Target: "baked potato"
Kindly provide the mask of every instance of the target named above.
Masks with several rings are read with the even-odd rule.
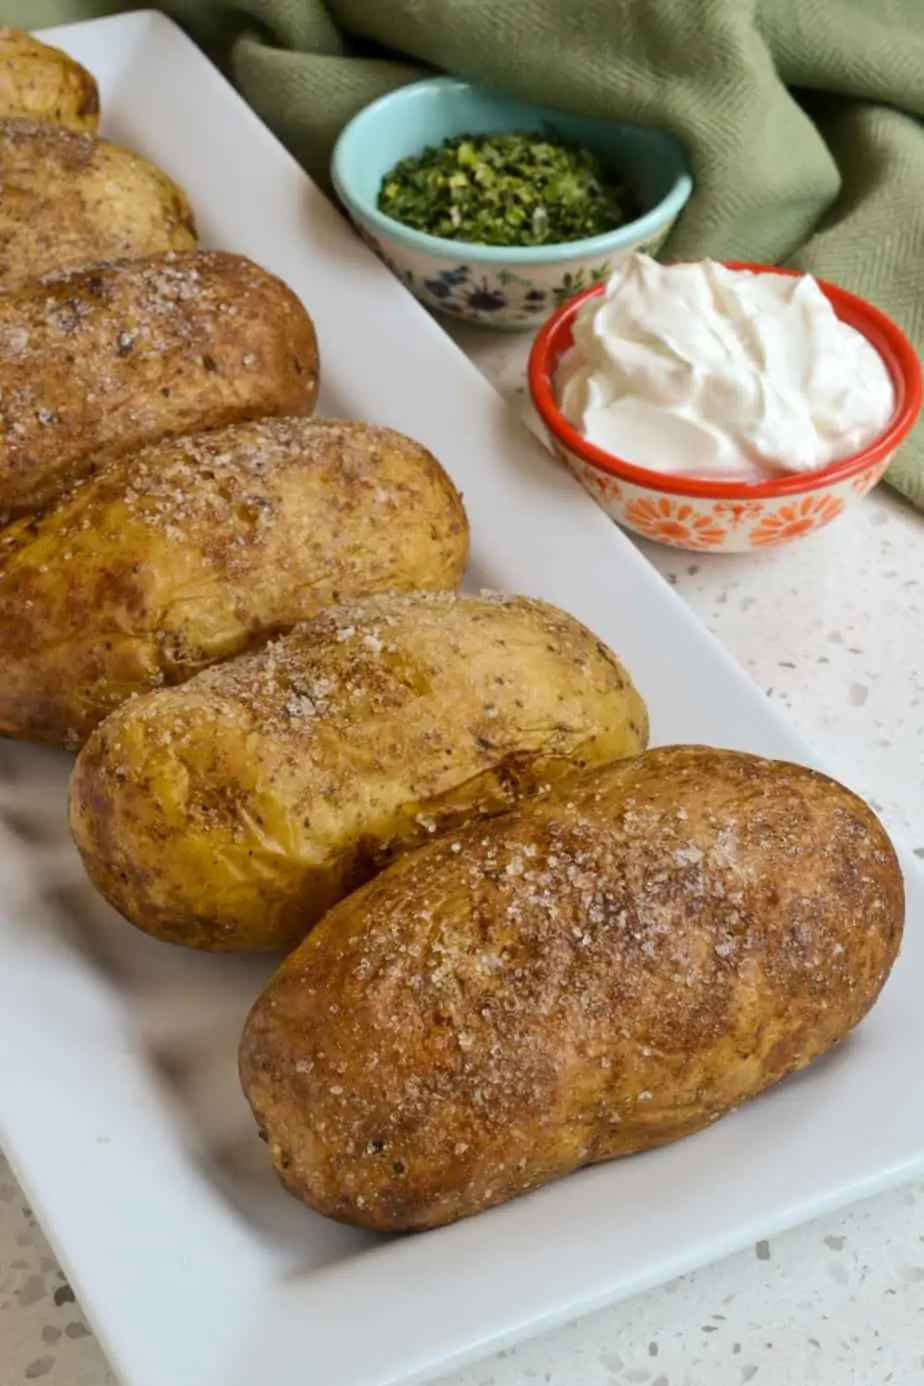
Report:
[[[97,84],[93,76],[66,53],[34,38],[24,31],[0,27],[0,117],[31,117],[92,134],[98,127],[100,106]]]
[[[245,952],[294,946],[332,904],[380,869],[391,857],[471,819],[491,815],[579,767],[638,752],[647,735],[645,707],[614,655],[572,617],[535,600],[428,594],[378,598],[330,610],[255,654],[212,668],[184,685],[124,703],[93,735],[75,762],[70,795],[71,828],[90,878],[103,896],[137,926],[162,939],[215,951]]]
[[[284,1186],[323,1214],[382,1230],[429,1228],[488,1208],[586,1165],[659,1146],[695,1132],[823,1054],[859,1022],[875,1001],[896,957],[903,926],[903,883],[890,840],[868,807],[836,782],[801,767],[703,747],[667,747],[587,774],[486,824],[473,825],[407,856],[335,908],[275,974],[247,1020],[240,1053],[242,1083]]]
[[[281,281],[243,257],[223,252],[168,252],[164,255],[76,270],[0,293],[0,514],[29,514],[49,504],[70,482],[92,470],[106,451],[128,451],[154,440],[270,415],[311,415],[315,404],[318,376],[317,344],[311,319],[297,298]]]
[[[459,495],[431,453],[401,434],[364,424],[277,419],[237,425],[120,455],[36,519],[22,518],[0,533],[0,734],[77,747],[109,712],[132,694],[183,681],[210,664],[241,652],[313,615],[331,602],[384,589],[455,588],[462,579],[467,555],[467,525]]]
[[[166,251],[194,249],[196,241],[193,213],[182,190],[148,160],[119,145],[39,121],[0,119],[0,288],[67,269],[108,260],[147,256]]]

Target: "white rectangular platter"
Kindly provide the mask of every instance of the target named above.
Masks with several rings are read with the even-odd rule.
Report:
[[[326,1222],[279,1191],[234,1080],[235,1035],[262,971],[230,960],[189,956],[139,936],[92,899],[65,836],[66,758],[9,745],[0,752],[0,1057],[0,1138],[126,1386],[379,1386],[425,1381],[506,1342],[657,1282],[924,1169],[924,1104],[917,1099],[924,1040],[924,890],[914,862],[905,857],[909,909],[905,949],[878,1008],[838,1054],[708,1131],[672,1148],[588,1171],[503,1208],[439,1232],[387,1242]],[[182,33],[157,14],[139,13],[55,31],[50,36],[98,74],[108,132],[152,156],[191,191],[206,244],[245,253],[288,280],[314,315],[323,352],[323,411],[391,424],[432,447],[464,491],[473,533],[472,584],[531,593],[567,608],[599,633],[626,661],[651,708],[654,740],[708,742],[798,760],[813,759],[636,550],[523,428],[439,328],[355,237],[306,176]]]

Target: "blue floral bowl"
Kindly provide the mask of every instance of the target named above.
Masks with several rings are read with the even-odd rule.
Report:
[[[579,290],[607,278],[620,260],[635,250],[656,254],[688,199],[693,187],[681,147],[673,136],[652,128],[571,116],[490,93],[458,78],[438,77],[407,85],[366,106],[344,129],[333,152],[332,176],[336,191],[360,233],[405,284],[426,305],[460,319],[511,330],[534,327]],[[637,219],[603,235],[553,246],[514,248],[459,242],[420,233],[383,214],[376,205],[383,176],[402,158],[461,134],[550,129],[588,148],[629,185],[642,212]]]

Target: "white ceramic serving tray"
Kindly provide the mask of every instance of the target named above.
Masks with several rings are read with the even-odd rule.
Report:
[[[324,1221],[279,1190],[235,1081],[237,1029],[267,967],[183,953],[140,936],[93,898],[67,840],[64,815],[67,758],[7,743],[0,755],[0,1138],[96,1329],[126,1386],[377,1386],[429,1379],[511,1340],[652,1284],[913,1174],[924,1168],[924,1105],[918,1097],[924,1041],[924,892],[915,864],[905,856],[910,909],[905,948],[879,1007],[843,1049],[802,1076],[683,1144],[586,1172],[453,1228],[388,1242]],[[191,191],[206,244],[244,252],[288,280],[313,313],[323,350],[323,410],[397,426],[435,450],[464,491],[473,533],[472,584],[528,592],[568,608],[607,640],[626,661],[650,705],[656,741],[703,741],[804,761],[812,757],[635,549],[526,431],[427,314],[358,240],[307,177],[179,30],[157,14],[137,13],[51,33],[101,80],[106,131],[159,161]]]

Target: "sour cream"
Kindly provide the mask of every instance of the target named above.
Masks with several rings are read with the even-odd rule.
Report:
[[[667,474],[751,482],[818,470],[863,448],[884,430],[895,410],[895,390],[883,360],[860,332],[840,321],[813,277],[731,270],[712,261],[663,265],[644,255],[634,255],[611,276],[602,295],[588,298],[575,316],[573,346],[561,361],[556,383],[562,413],[590,442],[626,461]]]

